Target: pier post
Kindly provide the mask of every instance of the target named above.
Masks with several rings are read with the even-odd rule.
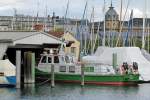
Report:
[[[55,87],[55,78],[54,71],[55,73],[54,66],[54,55],[52,55],[52,59],[51,70],[51,86],[52,88]]]
[[[31,52],[25,52],[24,55],[24,83],[31,84],[35,82],[35,54]]]
[[[84,86],[85,83],[83,82],[85,81],[84,78],[84,65],[85,64],[81,63],[81,86]]]
[[[113,59],[112,63],[113,67],[115,70],[116,72],[117,62],[117,53],[113,53],[113,58],[111,59]]]
[[[27,83],[27,52],[24,52],[24,59],[23,63],[24,71],[24,83]]]
[[[35,83],[35,53],[32,53],[31,56],[32,56],[31,63],[31,82],[34,83]]]
[[[16,52],[16,88],[20,88],[21,86],[21,52],[22,51],[18,50]]]

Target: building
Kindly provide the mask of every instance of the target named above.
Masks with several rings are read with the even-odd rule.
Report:
[[[111,4],[111,5],[108,10],[105,14],[105,27],[106,33],[112,32],[116,32],[116,33],[121,31],[122,33],[127,32],[128,32],[129,28],[129,23],[132,24],[132,28],[131,30],[134,35],[137,34],[141,34],[143,31],[143,18],[132,18],[127,21],[122,21],[122,20],[120,21],[119,15]],[[102,32],[104,31],[104,21],[100,22],[94,22],[94,32],[96,33],[98,29],[98,25],[100,24],[100,26],[99,31]],[[148,27],[150,24],[150,18],[146,18],[145,21],[146,22],[145,25],[145,33],[147,33]],[[133,12],[134,14],[134,11]]]
[[[57,38],[61,38],[60,39],[65,41],[67,45],[65,46],[64,50],[66,54],[70,54],[75,56],[77,60],[79,59],[80,51],[80,42],[69,32],[63,33],[65,32],[49,32],[49,34],[50,34],[57,37]]]
[[[49,15],[45,17],[33,16],[24,15],[20,14],[16,14],[13,16],[0,16],[0,31],[33,31],[37,29],[39,31],[60,31],[67,32],[67,31],[72,33],[76,33],[79,31],[77,30],[81,30],[81,29],[78,29],[82,27],[82,30],[86,31],[85,33],[87,33],[89,31],[88,27],[89,29],[88,22],[89,24],[88,20],[75,19],[71,18],[65,18],[54,15],[56,14],[54,12],[52,16]]]
[[[43,51],[44,48],[58,48],[62,43],[60,39],[49,34],[42,32],[0,32],[0,59],[2,59],[5,53],[6,53],[6,54],[11,62],[15,65],[15,61],[16,51],[19,50],[22,52],[22,58],[23,60],[23,56],[24,52],[34,52],[36,56],[36,62],[37,60],[36,64],[38,63],[40,56],[40,55]]]
[[[62,38],[66,41],[70,42],[71,44],[71,45],[66,47],[65,50],[66,53],[72,54],[77,58],[75,59],[79,59],[80,51],[80,42],[68,32],[64,34]]]

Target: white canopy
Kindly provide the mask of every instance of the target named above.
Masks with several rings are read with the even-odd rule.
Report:
[[[7,59],[5,60],[0,60],[0,72],[4,73],[5,76],[15,76],[16,74],[16,67]]]
[[[136,47],[117,47],[113,48],[105,47],[99,47],[95,53],[95,54],[91,56],[87,56],[83,57],[83,61],[93,63],[100,63],[112,65],[112,57],[113,53],[117,53],[117,62],[118,66],[120,66],[124,63],[122,62],[127,62],[127,63],[132,65],[133,62],[137,62],[139,67],[139,72],[141,76],[141,79],[145,81],[150,81],[150,63],[142,54],[140,48]]]

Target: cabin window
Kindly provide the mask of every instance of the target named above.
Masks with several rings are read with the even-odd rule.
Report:
[[[65,61],[64,57],[61,57],[61,61],[64,62],[65,62]]]
[[[69,57],[67,56],[65,56],[65,59],[66,63],[70,63]]]
[[[41,61],[41,63],[46,63],[46,58],[48,57],[44,56],[43,57]]]
[[[59,57],[58,56],[54,56],[54,63],[59,63]]]
[[[75,66],[69,66],[69,72],[70,72],[74,73],[75,71]]]
[[[60,66],[59,69],[60,72],[66,72],[66,66]]]
[[[48,57],[48,63],[52,63],[52,61],[51,57]]]
[[[94,67],[84,67],[84,71],[87,72],[94,72]]]
[[[73,61],[73,57],[70,58],[71,63],[75,62]]]

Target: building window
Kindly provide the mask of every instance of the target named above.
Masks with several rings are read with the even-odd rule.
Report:
[[[74,54],[76,53],[76,47],[71,47],[71,53]]]
[[[113,23],[114,28],[116,24],[117,23]]]
[[[109,23],[107,23],[108,28],[109,27]]]

